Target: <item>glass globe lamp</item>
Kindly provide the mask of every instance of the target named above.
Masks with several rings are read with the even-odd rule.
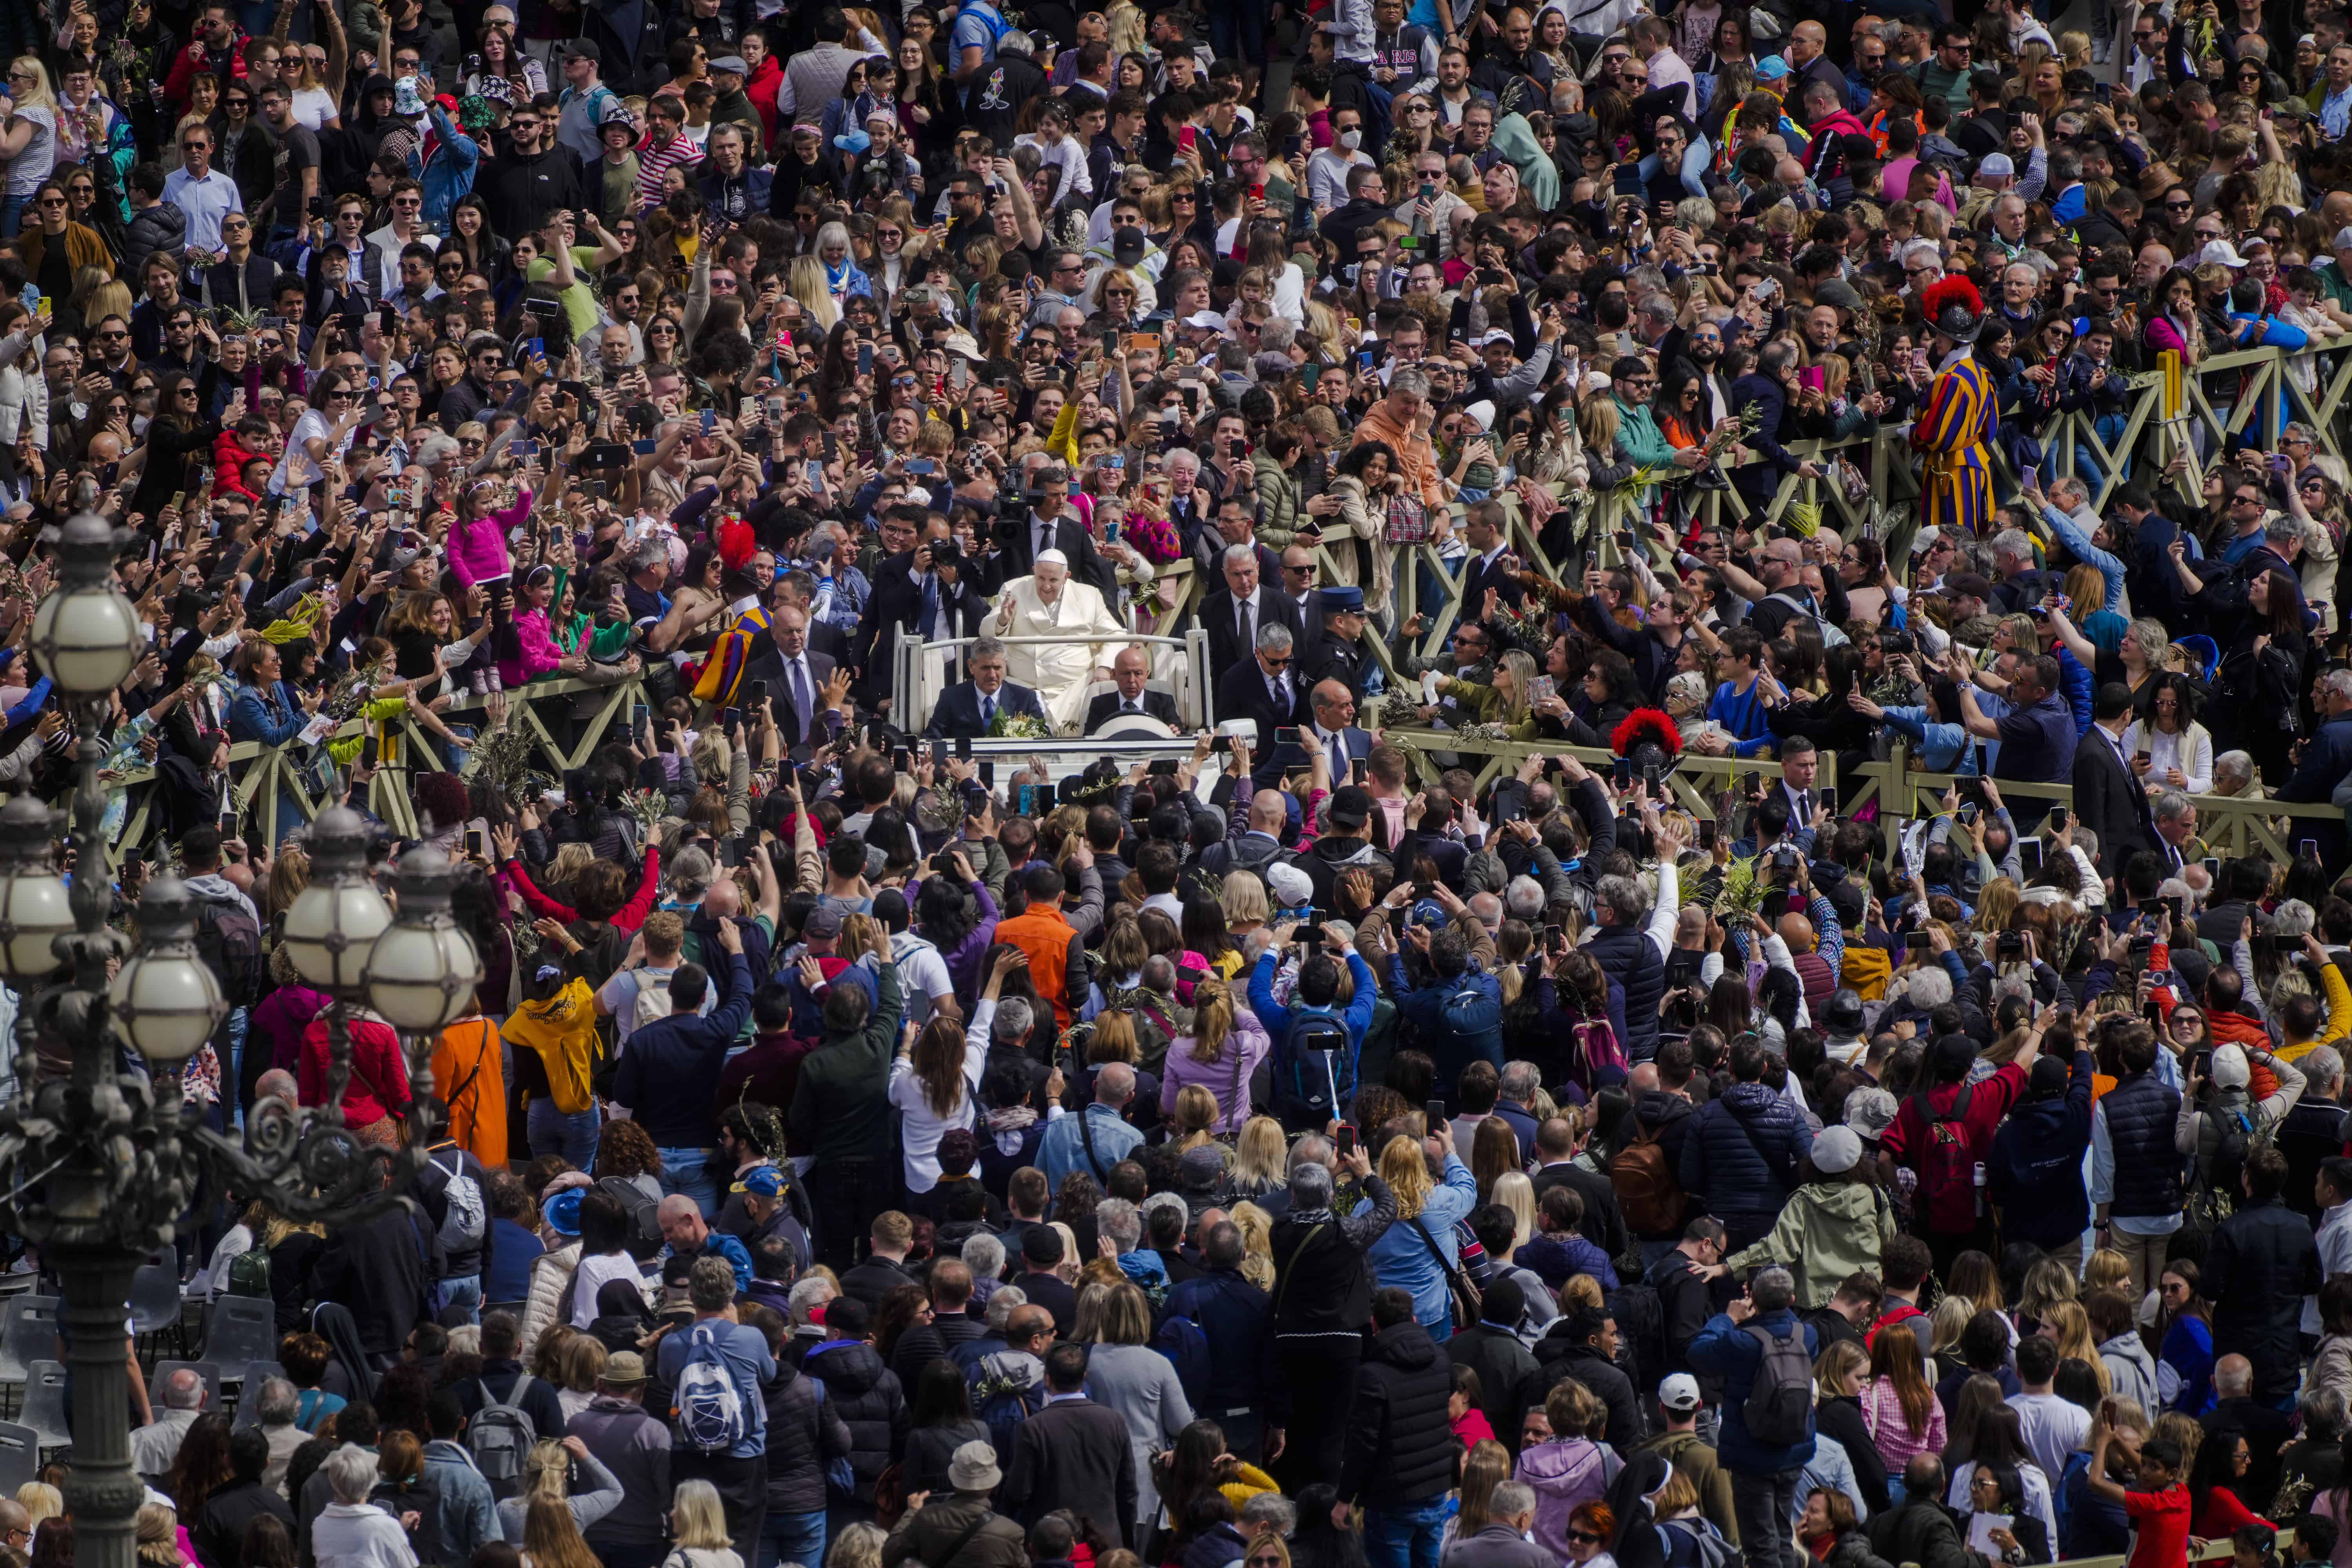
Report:
[[[368,829],[362,817],[347,807],[336,806],[320,814],[310,831],[310,879],[287,912],[283,938],[291,963],[305,983],[336,996],[358,996],[365,984],[368,958],[374,942],[392,923],[392,910],[364,873]]]
[[[480,980],[480,963],[470,937],[457,927],[449,910],[456,872],[446,855],[427,843],[408,849],[394,869],[397,915],[373,943],[365,970],[368,1003],[398,1031],[414,1034],[436,1032],[464,1014]]]
[[[111,1011],[132,1047],[152,1062],[161,1065],[179,1064],[196,1054],[228,1009],[216,980],[194,949],[195,901],[184,883],[165,876],[149,884],[137,907],[142,942],[118,972],[108,991]]]
[[[53,948],[54,938],[76,929],[67,888],[55,868],[52,847],[58,816],[27,794],[19,794],[0,809],[0,971],[20,988],[52,973],[61,963]]]
[[[132,670],[147,645],[131,602],[116,589],[112,576],[115,529],[96,515],[81,514],[66,522],[59,543],[60,584],[36,609],[29,645],[37,665],[67,696],[99,697],[115,689]]]

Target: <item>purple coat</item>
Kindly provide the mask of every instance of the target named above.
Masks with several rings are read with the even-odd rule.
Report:
[[[329,995],[298,982],[277,988],[253,1010],[249,1023],[248,1049],[255,1043],[267,1043],[272,1068],[297,1072],[304,1033],[316,1016],[331,1003]]]
[[[1244,1007],[1235,1010],[1234,1024],[1217,1064],[1203,1064],[1192,1055],[1192,1038],[1184,1036],[1171,1043],[1162,1066],[1160,1100],[1162,1115],[1172,1117],[1181,1090],[1189,1084],[1201,1084],[1216,1098],[1222,1114],[1210,1131],[1218,1133],[1237,1132],[1251,1116],[1250,1076],[1270,1049],[1269,1035],[1254,1013]]]
[[[981,973],[982,960],[993,942],[993,936],[1001,913],[985,886],[975,881],[971,886],[979,917],[973,929],[955,946],[941,952],[956,994],[967,1009],[974,1005],[985,976]]]

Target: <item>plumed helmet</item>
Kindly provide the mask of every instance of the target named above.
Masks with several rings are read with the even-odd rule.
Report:
[[[1977,289],[1965,276],[1948,276],[1930,287],[1922,297],[1923,312],[1936,333],[1958,342],[1969,343],[1976,340],[1983,325],[1984,306]]]

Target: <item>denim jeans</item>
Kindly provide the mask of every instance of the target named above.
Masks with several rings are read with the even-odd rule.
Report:
[[[535,1097],[530,1104],[527,1121],[529,1142],[533,1154],[558,1153],[583,1172],[593,1168],[601,1127],[598,1113],[593,1109],[574,1114],[562,1113],[548,1098]]]
[[[1437,1568],[1441,1536],[1450,1506],[1444,1498],[1423,1504],[1366,1508],[1363,1519],[1363,1543],[1370,1568]]]
[[[1731,1476],[1735,1516],[1739,1526],[1743,1553],[1750,1568],[1801,1568],[1803,1559],[1793,1542],[1793,1501],[1801,1469],[1791,1469],[1774,1473],[1760,1474],[1734,1470]]]
[[[665,1195],[682,1194],[694,1199],[706,1220],[716,1216],[719,1205],[716,1180],[708,1163],[716,1151],[703,1148],[664,1148],[657,1149],[663,1164],[661,1182]]]
[[[11,195],[0,200],[0,240],[12,240],[18,237],[24,212],[31,198],[27,195]]]
[[[828,1538],[826,1511],[823,1509],[802,1513],[770,1513],[765,1518],[758,1544],[756,1568],[778,1568],[782,1564],[800,1564],[803,1568],[822,1568]]]
[[[484,1299],[480,1275],[477,1273],[464,1276],[455,1276],[444,1279],[436,1288],[435,1305],[436,1315],[446,1312],[452,1306],[463,1309],[466,1313],[465,1322],[478,1324]]]

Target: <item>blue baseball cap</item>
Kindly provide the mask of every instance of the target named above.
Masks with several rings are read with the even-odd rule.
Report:
[[[745,1194],[768,1198],[776,1197],[783,1192],[784,1184],[781,1173],[772,1166],[761,1166],[756,1168],[744,1177],[740,1184]]]
[[[1767,56],[1757,59],[1753,70],[1753,76],[1759,80],[1775,80],[1790,76],[1790,68],[1787,61],[1780,56]]]

